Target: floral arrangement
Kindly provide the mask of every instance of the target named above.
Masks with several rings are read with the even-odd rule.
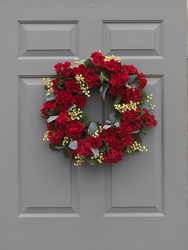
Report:
[[[122,160],[122,156],[127,153],[129,154],[135,151],[148,151],[142,144],[141,133],[145,134],[142,130],[143,126],[149,127],[158,125],[154,116],[149,114],[148,110],[153,109],[155,106],[149,103],[153,95],[148,96],[146,92],[143,90],[147,83],[144,73],[138,73],[137,69],[132,65],[122,65],[119,57],[112,56],[106,57],[99,51],[91,54],[91,58],[79,62],[76,57],[74,66],[69,62],[61,63],[57,63],[54,67],[58,77],[52,81],[48,78],[43,78],[45,84],[46,100],[41,110],[41,116],[48,119],[46,121],[48,130],[44,135],[44,141],[50,141],[49,146],[51,150],[63,151],[64,157],[76,160],[75,166],[81,165],[82,162],[87,161],[92,165],[96,165],[103,162],[108,163],[116,163]],[[81,110],[85,106],[87,98],[89,98],[92,91],[99,91],[105,102],[105,95],[110,95],[112,99],[111,107],[114,111],[109,115],[109,119],[105,121],[105,125],[95,121],[91,121],[90,116]]]

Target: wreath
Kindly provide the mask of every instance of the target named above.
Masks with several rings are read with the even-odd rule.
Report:
[[[123,154],[129,154],[135,151],[148,151],[142,144],[141,133],[146,134],[141,130],[145,126],[149,127],[158,125],[154,116],[149,114],[148,110],[153,109],[155,105],[149,104],[153,95],[148,96],[146,92],[143,90],[147,83],[144,73],[138,73],[137,69],[132,65],[122,65],[120,57],[110,56],[104,56],[100,51],[92,53],[90,59],[79,61],[76,57],[74,66],[71,62],[57,63],[54,67],[57,74],[57,78],[53,80],[43,78],[45,84],[46,100],[41,110],[41,116],[48,119],[46,121],[48,130],[44,135],[43,141],[50,141],[49,146],[51,150],[63,151],[64,157],[76,160],[75,166],[81,165],[82,162],[87,161],[92,165],[96,165],[103,162],[108,163],[116,163],[122,160]],[[105,121],[105,125],[95,121],[91,121],[90,116],[81,110],[85,106],[87,98],[89,98],[92,91],[99,91],[105,102],[105,95],[110,95],[112,100],[111,105],[113,112],[109,115],[109,119]]]

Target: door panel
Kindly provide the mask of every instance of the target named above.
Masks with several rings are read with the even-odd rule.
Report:
[[[166,250],[187,249],[186,214],[186,22],[185,1],[168,1],[144,0],[90,1],[35,1],[16,0],[16,6],[9,0],[3,2],[0,12],[2,37],[1,56],[1,118],[1,154],[2,164],[0,178],[1,187],[0,192],[0,217],[1,237],[0,245],[3,250],[63,250],[125,250]],[[102,164],[98,166],[91,166],[86,163],[76,167],[72,161],[64,158],[61,152],[52,152],[48,147],[48,143],[41,140],[47,129],[44,120],[40,116],[40,110],[45,99],[43,77],[55,78],[54,65],[59,62],[69,61],[74,62],[74,58],[87,59],[92,52],[101,50],[104,55],[120,56],[123,64],[132,64],[145,74],[148,81],[146,91],[154,96],[152,103],[157,107],[150,113],[156,116],[159,126],[145,130],[147,135],[142,137],[148,152],[125,155],[122,161],[116,164]],[[84,111],[90,115],[92,121],[104,122],[110,113],[110,98],[106,97],[105,104],[99,93],[93,93],[88,100]]]

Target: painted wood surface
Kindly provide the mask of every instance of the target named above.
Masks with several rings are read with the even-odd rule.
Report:
[[[78,1],[17,0],[15,5],[9,0],[3,2],[0,12],[1,48],[0,46],[1,62],[1,121],[0,216],[1,239],[0,244],[2,250],[61,250],[125,250],[183,250],[187,250],[186,212],[186,108],[186,8],[185,1],[128,0]],[[123,64],[132,64],[145,74],[148,81],[147,92],[154,95],[153,102],[156,106],[153,113],[158,121],[158,126],[149,130],[145,129],[147,135],[143,139],[148,151],[147,153],[139,153],[125,156],[122,162],[112,165],[91,166],[85,163],[77,168],[59,152],[51,152],[42,138],[46,128],[44,121],[40,116],[40,110],[45,99],[42,77],[55,77],[53,67],[57,62],[74,61],[74,58],[87,59],[91,53],[100,50],[106,55],[120,56]],[[105,104],[97,92],[87,102],[85,110],[91,117],[93,121],[103,122],[110,112],[108,97]]]

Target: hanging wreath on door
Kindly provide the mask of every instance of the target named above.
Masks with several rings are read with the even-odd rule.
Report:
[[[79,61],[75,58],[75,66],[71,62],[57,63],[54,67],[58,77],[52,81],[48,78],[43,78],[45,84],[46,100],[41,110],[41,116],[48,119],[46,121],[48,130],[44,135],[43,141],[50,141],[49,146],[51,150],[63,151],[64,157],[77,160],[75,165],[81,165],[82,162],[87,161],[92,165],[96,165],[103,162],[108,163],[116,163],[122,160],[122,156],[127,153],[129,154],[135,151],[148,151],[142,144],[141,133],[146,134],[141,130],[145,126],[149,127],[158,125],[154,116],[149,114],[148,110],[153,109],[155,105],[149,104],[149,100],[152,100],[152,93],[150,96],[143,90],[147,83],[144,73],[138,73],[137,69],[132,65],[122,65],[120,57],[111,56],[106,58],[100,51],[92,53],[90,58],[85,61]],[[103,125],[96,121],[91,121],[90,116],[82,111],[92,91],[99,91],[104,101],[107,94],[112,98],[111,107],[114,111],[110,115]]]

